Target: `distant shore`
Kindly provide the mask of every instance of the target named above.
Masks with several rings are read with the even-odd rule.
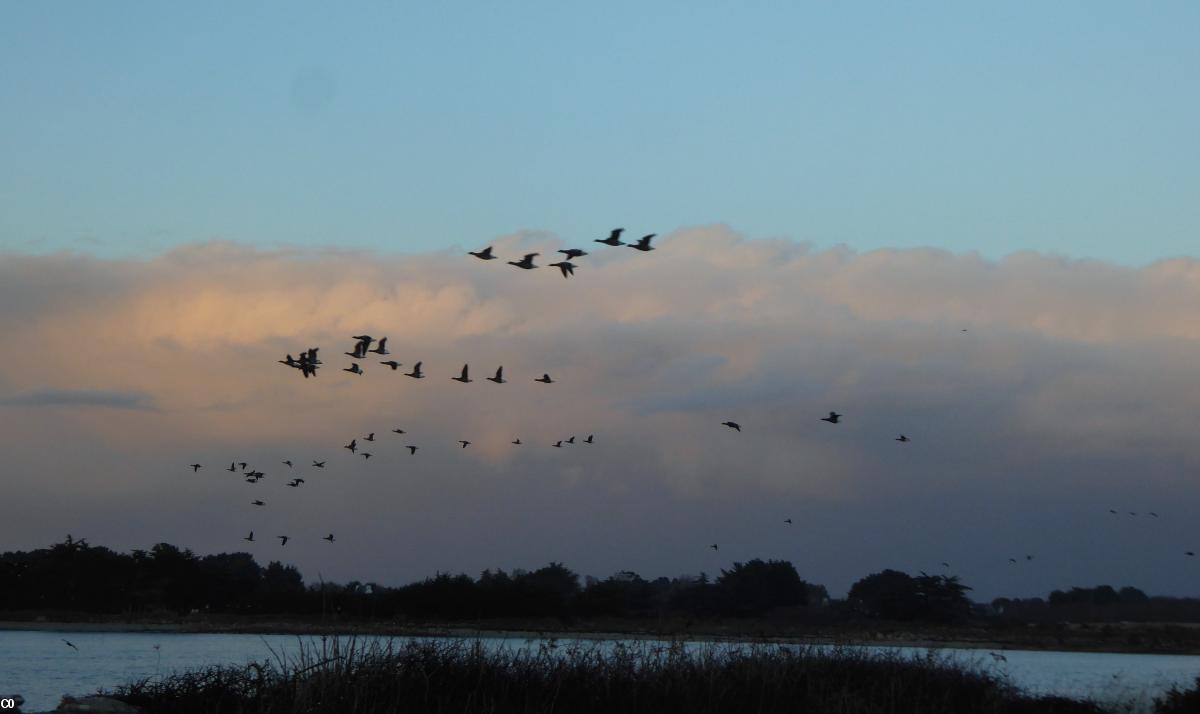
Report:
[[[879,628],[849,628],[823,627],[801,632],[795,627],[725,624],[684,628],[652,628],[629,623],[589,623],[571,627],[541,623],[468,625],[439,623],[328,622],[248,620],[110,620],[35,619],[31,620],[0,620],[0,631],[149,632],[188,634],[333,635],[350,636],[539,639],[560,638],[594,640],[663,640],[680,639],[696,641],[932,648],[1200,655],[1200,626],[1193,624],[1163,623],[1111,623],[1084,625],[1068,624],[1034,630],[1016,627],[1000,630],[972,627],[916,627],[882,622]]]

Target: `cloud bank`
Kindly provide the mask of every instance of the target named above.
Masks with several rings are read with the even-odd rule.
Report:
[[[1200,429],[1200,395],[1192,387],[1200,357],[1200,261],[1174,258],[1137,269],[1027,252],[996,261],[937,250],[819,251],[788,241],[747,241],[724,225],[674,231],[651,254],[587,243],[574,279],[471,258],[461,249],[418,255],[299,250],[267,251],[220,242],[187,246],[147,261],[101,260],[78,255],[0,257],[0,415],[12,424],[0,437],[13,469],[0,478],[14,505],[0,532],[11,547],[39,547],[70,531],[96,542],[138,548],[166,539],[204,552],[239,549],[248,529],[293,536],[286,552],[255,543],[260,559],[287,557],[311,576],[397,583],[441,570],[536,566],[554,558],[598,576],[629,567],[649,575],[709,571],[752,557],[788,557],[806,577],[843,591],[854,578],[885,567],[936,570],[947,560],[982,597],[1104,582],[1196,594],[1198,567],[1179,556],[1200,546],[1196,435]],[[362,378],[341,371],[356,333],[387,337],[398,373],[367,359]],[[538,251],[542,265],[565,243],[550,233],[525,232],[494,242],[505,260]],[[275,361],[317,345],[326,366],[311,380]],[[269,475],[254,487],[222,469],[234,460],[251,462]],[[370,461],[352,456],[340,446],[373,430]],[[591,433],[597,443],[553,449],[555,440]],[[429,378],[417,381],[400,375],[420,359]],[[501,364],[510,383],[499,386],[481,379]],[[836,427],[818,420],[831,409],[847,415]],[[476,383],[449,380],[468,362]],[[1032,565],[1006,565],[1017,554],[1038,554]],[[284,479],[303,474],[304,488],[283,488]],[[1162,516],[1110,516],[1108,508]],[[318,537],[337,532],[336,552]],[[532,382],[547,371],[555,385]],[[739,421],[741,435],[719,425]]]

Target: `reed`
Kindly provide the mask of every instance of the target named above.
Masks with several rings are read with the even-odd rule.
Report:
[[[302,644],[294,657],[275,651],[273,659],[243,667],[210,668],[124,685],[111,694],[150,713],[309,714],[380,714],[396,712],[563,714],[748,712],[978,714],[1067,714],[1101,712],[1093,703],[1054,698],[1031,698],[981,670],[932,653],[921,658],[847,648],[815,648],[774,645],[716,645],[697,648],[674,643],[560,643],[554,640],[527,647],[499,647],[472,640],[421,639],[361,642],[355,639],[326,638]]]

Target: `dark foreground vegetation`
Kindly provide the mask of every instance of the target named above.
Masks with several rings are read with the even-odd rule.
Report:
[[[473,641],[417,641],[363,647],[336,641],[308,649],[299,658],[236,668],[216,668],[123,686],[112,695],[149,713],[370,714],[389,712],[567,713],[769,712],[931,714],[1068,714],[1101,712],[1094,704],[1057,698],[1025,696],[990,675],[933,656],[913,660],[894,654],[868,654],[862,651],[755,646],[687,651],[683,644],[662,645],[557,646],[553,641],[536,649],[492,649]]]

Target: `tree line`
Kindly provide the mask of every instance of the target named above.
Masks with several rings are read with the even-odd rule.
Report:
[[[970,588],[953,576],[902,573],[891,569],[865,576],[852,586],[845,600],[831,601],[825,587],[805,581],[789,561],[757,559],[732,565],[711,579],[705,574],[648,580],[628,570],[603,579],[581,577],[559,562],[534,570],[486,570],[477,577],[442,573],[398,588],[362,582],[306,584],[297,568],[274,560],[261,567],[249,553],[225,553],[202,556],[166,543],[124,554],[68,536],[63,542],[30,552],[7,552],[0,555],[0,612],[74,612],[135,617],[174,614],[278,615],[420,622],[440,622],[550,618],[566,621],[591,618],[754,618],[786,616],[819,620],[866,619],[952,623],[987,614],[1006,618],[1067,619],[1064,614],[1112,615],[1131,620],[1131,608],[1142,607],[1147,617],[1162,598],[1149,598],[1133,587],[1116,591],[1109,587],[1056,591],[1046,600],[996,599],[990,608],[973,604],[966,596]],[[1172,611],[1200,620],[1200,600],[1169,600],[1187,605]]]

